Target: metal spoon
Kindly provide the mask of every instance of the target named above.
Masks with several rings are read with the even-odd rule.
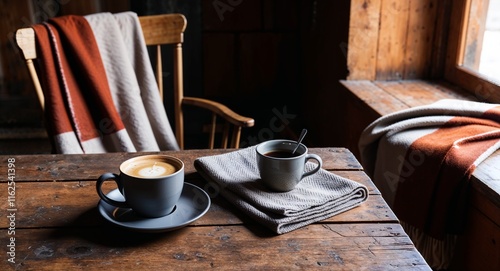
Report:
[[[301,133],[297,142],[297,146],[295,148],[292,152],[293,155],[297,149],[304,138],[307,132],[307,129],[303,129],[301,132]]]

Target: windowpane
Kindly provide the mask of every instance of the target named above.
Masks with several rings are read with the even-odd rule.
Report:
[[[463,66],[478,72],[487,79],[500,85],[500,0],[471,0],[468,17],[467,32],[465,43],[463,59]]]
[[[483,47],[481,51],[481,57],[479,67],[479,72],[500,81],[500,52],[499,48],[500,44],[500,0],[490,0],[486,20],[483,44]]]

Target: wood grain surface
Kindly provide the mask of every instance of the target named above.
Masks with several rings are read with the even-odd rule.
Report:
[[[369,199],[360,206],[325,220],[282,235],[277,235],[239,211],[221,196],[213,192],[193,167],[194,160],[202,156],[220,154],[232,150],[194,150],[175,152],[162,152],[179,158],[185,162],[186,181],[206,190],[211,197],[212,203],[209,210],[204,216],[185,227],[174,231],[158,233],[145,233],[119,228],[102,218],[97,209],[99,198],[95,191],[95,182],[99,175],[105,172],[116,172],[118,165],[126,159],[144,153],[119,153],[88,155],[38,155],[0,156],[0,174],[7,177],[8,161],[15,158],[15,212],[5,199],[0,204],[0,243],[8,246],[11,237],[15,237],[15,263],[7,262],[8,256],[4,255],[0,265],[15,270],[73,270],[77,269],[94,270],[101,269],[118,270],[144,269],[153,270],[204,270],[215,268],[222,270],[290,270],[318,269],[329,270],[430,270],[403,230],[396,217],[351,152],[343,148],[314,148],[309,151],[320,155],[324,161],[323,169],[366,185],[369,190]],[[2,177],[0,191],[7,191],[12,184]],[[106,182],[105,189],[114,189],[112,182]],[[7,234],[13,225],[15,235]],[[13,212],[15,216],[14,224],[10,218]]]

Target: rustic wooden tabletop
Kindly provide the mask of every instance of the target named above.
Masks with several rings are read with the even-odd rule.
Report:
[[[0,264],[1,269],[38,270],[72,270],[76,269],[137,270],[206,270],[212,268],[223,270],[287,270],[291,269],[360,270],[431,270],[415,248],[393,213],[351,152],[343,148],[312,148],[309,152],[321,155],[324,169],[363,184],[369,189],[369,199],[360,206],[325,220],[281,235],[277,235],[240,212],[222,197],[208,190],[211,200],[210,210],[200,218],[185,227],[171,231],[157,233],[139,232],[118,227],[103,218],[97,208],[99,198],[95,189],[95,181],[104,172],[117,172],[119,164],[125,159],[145,153],[115,153],[88,155],[34,155],[0,156],[0,189],[2,196],[0,212],[0,243],[4,251]],[[223,153],[232,150],[187,150],[176,152],[162,152],[179,158],[185,162],[185,181],[204,189],[208,188],[207,184],[195,170],[193,162],[198,157]]]

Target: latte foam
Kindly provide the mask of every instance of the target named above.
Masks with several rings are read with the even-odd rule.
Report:
[[[142,160],[138,160],[132,162],[124,168],[124,172],[129,175],[137,177],[162,177],[170,175],[174,173],[178,170],[175,166],[167,162],[150,159],[146,159]]]

